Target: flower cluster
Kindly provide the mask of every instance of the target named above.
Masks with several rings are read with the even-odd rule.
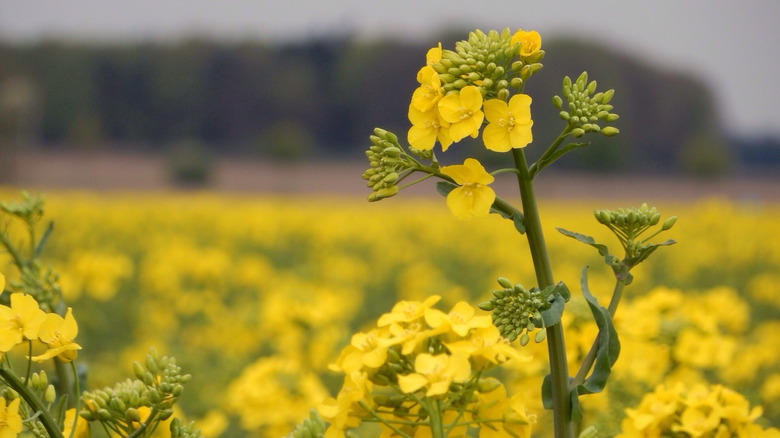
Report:
[[[10,297],[10,306],[0,305],[0,352],[8,352],[18,345],[26,341],[30,342],[39,340],[47,346],[47,350],[43,354],[31,357],[33,361],[39,362],[56,357],[61,361],[69,362],[76,358],[77,352],[81,347],[74,340],[78,332],[78,326],[69,307],[64,317],[54,313],[46,313],[40,309],[38,302],[31,296],[21,293],[13,293]],[[1,279],[0,286],[5,280]]]
[[[484,372],[510,359],[527,360],[502,337],[488,315],[477,315],[475,309],[463,300],[446,313],[433,307],[440,297],[432,296],[422,302],[402,301],[378,319],[376,328],[368,332],[356,333],[331,369],[345,373],[344,384],[336,397],[327,399],[317,409],[329,425],[325,437],[342,436],[344,430],[358,427],[363,422],[377,422],[386,434],[402,433],[412,437],[419,430],[438,427],[462,435],[470,427],[481,427],[481,436],[529,436],[533,416],[529,416],[519,398],[507,398],[503,385],[498,380],[482,377]]]
[[[763,414],[760,407],[751,408],[747,399],[740,394],[721,385],[699,385],[689,389],[681,383],[670,387],[661,384],[651,393],[645,395],[636,409],[626,408],[627,417],[622,421],[622,432],[617,438],[625,438],[658,436],[701,437],[699,438],[744,436],[757,437],[780,437],[780,431],[774,428],[765,429],[754,422]]]
[[[598,126],[599,121],[610,123],[618,119],[618,115],[610,112],[613,108],[610,102],[614,94],[614,90],[595,93],[596,87],[596,81],[588,82],[588,74],[584,71],[573,83],[567,75],[564,79],[562,88],[564,96],[567,100],[567,104],[564,108],[562,97],[554,96],[553,103],[560,111],[560,118],[568,122],[574,137],[580,137],[588,132],[599,132],[606,136],[612,136],[620,133],[617,128],[610,126],[602,127]]]

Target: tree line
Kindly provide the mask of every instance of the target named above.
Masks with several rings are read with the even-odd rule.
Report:
[[[212,153],[294,159],[339,159],[360,157],[375,126],[381,126],[404,136],[409,124],[406,114],[417,70],[424,64],[426,50],[437,42],[403,43],[390,40],[361,41],[346,36],[288,44],[271,44],[254,41],[226,42],[196,39],[166,44],[129,44],[95,45],[43,42],[30,45],[0,44],[0,130],[15,138],[20,149],[34,143],[39,148],[121,149],[164,152],[187,141]],[[590,150],[572,152],[561,165],[578,169],[666,172],[721,173],[733,168],[736,153],[720,121],[713,94],[698,77],[600,45],[572,39],[551,39],[545,43],[544,71],[532,78],[525,91],[533,97],[534,137],[542,150],[563,128],[550,99],[560,92],[563,75],[575,78],[587,67],[590,78],[597,80],[601,89],[615,88],[613,102],[621,135],[610,138],[593,136]],[[440,37],[445,48],[465,37],[465,32]],[[480,159],[491,160],[489,151]]]

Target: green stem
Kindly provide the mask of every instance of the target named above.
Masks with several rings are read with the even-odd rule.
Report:
[[[516,167],[519,171],[518,180],[524,215],[525,228],[539,288],[543,289],[554,284],[551,266],[546,248],[537,206],[533,189],[532,179],[523,150],[519,149],[512,149]],[[550,366],[555,438],[574,438],[574,428],[571,419],[571,402],[569,392],[569,379],[562,324],[559,323],[546,328],[549,360]]]
[[[429,400],[428,406],[430,427],[432,436],[432,438],[445,438],[444,432],[443,421],[440,402],[434,399],[435,400]]]
[[[74,409],[74,415],[73,422],[70,433],[69,438],[73,438],[78,422],[80,418],[79,414],[80,406],[80,388],[78,375],[76,367],[74,362],[72,361],[70,362],[74,380],[74,390],[75,394]]]
[[[595,361],[600,344],[598,336],[596,337],[590,349],[584,358],[577,373],[570,384],[572,388],[584,382]],[[617,279],[609,305],[608,310],[611,317],[614,317],[625,286],[625,279]]]
[[[529,167],[529,173],[531,178],[535,177],[544,167],[546,167],[554,161],[547,162],[552,155],[569,135],[571,131],[571,127],[567,125],[561,133],[536,162]]]
[[[27,385],[21,382],[18,377],[3,366],[0,366],[0,377],[25,400],[30,407],[39,415],[38,419],[42,423],[50,438],[63,438],[62,434],[54,420],[51,416],[41,400],[37,397]]]

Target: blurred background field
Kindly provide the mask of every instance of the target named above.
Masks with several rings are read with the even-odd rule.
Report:
[[[557,226],[591,235],[613,247],[617,245],[592,217],[592,209],[636,206],[645,201],[680,219],[669,235],[680,243],[660,250],[637,273],[616,318],[624,349],[607,394],[584,400],[589,419],[614,432],[623,411],[658,383],[678,380],[723,382],[762,406],[767,423],[780,427],[780,176],[780,126],[776,18],[779,6],[770,2],[681,2],[639,5],[622,2],[483,2],[480,9],[462,1],[378,3],[370,8],[349,1],[329,2],[327,11],[314,4],[227,1],[216,4],[195,0],[185,8],[170,1],[140,1],[121,5],[82,0],[67,5],[50,1],[0,3],[0,200],[18,199],[20,188],[46,195],[47,217],[56,223],[44,260],[57,272],[80,326],[79,341],[89,387],[102,387],[130,375],[132,361],[141,359],[150,345],[176,357],[193,378],[181,403],[186,416],[198,420],[206,436],[281,436],[341,382],[327,367],[356,330],[364,329],[398,300],[443,295],[442,311],[463,298],[475,304],[487,298],[499,275],[531,287],[535,281],[526,242],[498,216],[463,224],[453,219],[431,184],[422,184],[378,204],[365,203],[364,150],[375,125],[396,131],[402,139],[408,127],[407,106],[426,50],[440,41],[447,48],[473,28],[532,28],[542,33],[545,67],[525,89],[533,97],[534,143],[527,150],[532,159],[562,128],[550,98],[560,91],[561,78],[587,70],[603,89],[614,88],[619,137],[598,138],[540,175],[536,183],[556,276],[577,294],[581,269],[588,264],[592,289],[602,300],[611,289],[610,276],[595,251],[555,232]],[[546,352],[533,345],[533,363],[505,370],[511,389],[537,400]],[[596,329],[584,323],[585,305],[569,305],[567,341],[572,360],[584,354]],[[475,153],[489,168],[503,167],[499,156],[467,142],[438,157],[449,165]],[[501,175],[493,187],[509,200],[517,190],[511,176]],[[0,254],[0,269],[11,281],[16,274]]]

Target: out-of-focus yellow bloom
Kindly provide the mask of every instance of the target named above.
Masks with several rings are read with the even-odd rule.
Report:
[[[457,142],[468,136],[477,137],[484,118],[484,114],[482,110],[483,96],[477,87],[469,85],[462,88],[460,92],[447,95],[441,98],[438,103],[438,109],[443,119],[451,124],[449,130],[450,136],[453,142]]]
[[[467,158],[462,165],[445,166],[440,169],[442,173],[452,178],[460,187],[454,189],[447,194],[446,202],[451,212],[459,219],[467,220],[476,217],[484,217],[488,215],[496,196],[494,191],[487,185],[494,181],[494,177],[488,173],[478,161],[472,158]]]
[[[377,322],[378,327],[382,327],[396,322],[409,323],[413,322],[423,317],[426,309],[431,307],[442,298],[436,294],[427,298],[423,302],[402,300],[395,304],[390,312],[381,315]]]
[[[321,414],[323,418],[330,423],[325,435],[326,438],[337,437],[344,437],[343,433],[344,429],[357,427],[361,423],[360,414],[364,412],[358,403],[363,401],[368,406],[374,405],[370,396],[373,386],[365,373],[357,372],[347,373],[340,391],[336,398],[330,398],[326,400],[317,407],[317,411]]]
[[[475,308],[471,306],[468,302],[459,301],[448,314],[436,309],[430,308],[425,310],[425,319],[428,325],[434,329],[443,332],[451,331],[461,337],[466,337],[471,329],[488,327],[492,325],[491,317],[486,314],[476,315]]]
[[[509,103],[499,99],[490,99],[484,103],[484,110],[485,116],[489,123],[485,128],[483,134],[484,143],[487,149],[498,152],[506,152],[513,148],[523,148],[533,140],[531,130],[533,123],[530,110],[531,97],[524,94],[516,94],[510,98]]]
[[[421,112],[426,112],[435,107],[443,95],[443,91],[441,87],[441,82],[437,72],[430,66],[425,66],[418,71],[417,79],[420,84],[418,88],[414,90],[412,95],[411,106]]]
[[[5,277],[1,272],[0,274],[0,292],[1,294],[5,287]]]
[[[453,142],[449,132],[450,123],[442,119],[439,113],[438,108],[434,107],[424,112],[417,109],[414,105],[410,105],[408,115],[409,119],[412,124],[407,134],[407,139],[410,145],[415,148],[421,150],[432,150],[437,139],[442,147],[442,151],[446,151]]]
[[[22,420],[18,412],[21,399],[17,398],[13,400],[7,405],[4,397],[0,397],[0,437],[5,438],[15,438],[22,430]]]
[[[78,333],[78,326],[72,314],[72,309],[68,308],[64,318],[56,314],[52,313],[47,314],[45,319],[40,327],[39,339],[48,346],[48,350],[41,355],[32,357],[32,361],[41,362],[56,356],[61,360],[67,362],[74,360],[77,356],[77,351],[82,347],[73,341]]]
[[[502,337],[497,327],[491,324],[489,326],[477,328],[472,331],[467,339],[449,343],[445,341],[445,345],[452,354],[461,353],[470,357],[476,369],[484,370],[505,362],[510,359],[527,362],[531,360],[531,356],[522,354],[509,343],[509,341]]]
[[[452,382],[465,382],[471,375],[471,367],[467,356],[462,354],[443,354],[433,355],[426,353],[421,353],[415,357],[415,373],[398,376],[398,385],[404,393],[411,393],[427,386],[426,396],[433,397],[446,394]]]
[[[77,418],[76,424],[76,428],[72,436],[75,438],[87,438],[90,436],[89,423],[83,418],[78,417],[75,409],[68,409],[65,414],[63,433],[63,437],[70,437],[74,422]]]
[[[46,313],[41,310],[37,302],[32,296],[20,293],[13,293],[10,297],[10,307],[0,305],[0,352],[7,352],[25,339],[33,340],[38,338],[41,325],[46,317]]]
[[[541,49],[541,37],[539,33],[535,31],[529,31],[517,30],[510,41],[510,44],[521,44],[519,55],[525,57],[533,55]]]

